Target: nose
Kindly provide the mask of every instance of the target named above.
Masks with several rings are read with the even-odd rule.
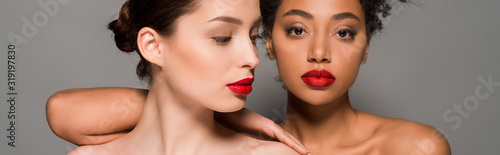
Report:
[[[309,61],[307,62],[322,63],[330,63],[331,61],[331,55],[328,42],[328,38],[320,35],[319,35],[312,39],[312,46],[308,54],[307,60]]]
[[[241,53],[239,56],[240,58],[238,62],[238,67],[240,68],[255,69],[260,63],[258,56],[257,48],[252,44],[251,40],[248,40],[248,43],[242,44],[244,46],[240,46],[241,48],[239,49]]]

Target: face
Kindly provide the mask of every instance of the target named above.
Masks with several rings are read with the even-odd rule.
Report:
[[[165,86],[180,102],[200,104],[205,107],[220,112],[227,112],[239,110],[244,106],[246,95],[250,93],[253,79],[253,70],[259,63],[255,41],[258,36],[258,30],[261,19],[258,0],[209,0],[205,1],[199,1],[199,6],[195,11],[181,17],[177,21],[177,29],[174,35],[162,41],[161,51],[165,53],[163,56],[164,61],[161,66],[161,70],[155,78],[160,78],[165,81]]]
[[[274,25],[272,32],[271,39],[268,38],[266,43],[269,50],[268,52],[271,59],[276,59],[280,76],[289,91],[298,98],[308,103],[315,105],[327,104],[333,102],[346,93],[356,79],[360,65],[364,63],[368,50],[368,42],[365,27],[365,21],[363,12],[359,0],[283,0],[282,5],[278,8]]]

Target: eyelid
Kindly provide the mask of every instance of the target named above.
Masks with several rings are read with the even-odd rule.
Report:
[[[308,32],[307,28],[306,27],[306,26],[301,23],[296,22],[296,23],[289,24],[289,25],[285,27],[285,31],[287,35],[288,36],[292,38],[299,38],[305,34],[309,33]],[[292,31],[296,29],[302,29],[303,31],[304,32],[300,35],[296,35],[290,33],[294,33],[290,31]]]
[[[252,36],[259,35],[260,37],[260,35],[259,31],[260,25],[259,27],[255,27],[250,30],[250,36]]]
[[[232,39],[232,37],[230,36],[227,36],[223,37],[212,37],[212,38],[215,42],[217,45],[225,45],[229,43]]]
[[[342,31],[346,31],[350,37],[348,38],[341,38],[342,39],[349,39],[349,38],[353,39],[354,39],[354,38],[358,33],[358,29],[349,25],[342,25],[335,29],[335,30],[331,36],[333,36],[337,37],[339,32]]]
[[[229,43],[232,39],[233,33],[232,29],[227,27],[216,27],[212,29],[210,29],[208,30],[209,36],[208,36],[212,41],[213,39],[214,44],[219,45],[225,45]]]
[[[256,40],[261,39],[264,37],[262,36],[258,33],[258,34],[250,36],[250,38],[252,42],[252,44],[256,45],[254,44],[256,44]]]
[[[353,31],[349,29],[341,29],[337,31],[333,34],[333,37],[339,38],[340,40],[345,41],[350,41],[354,40],[357,33],[358,32]],[[347,37],[346,38],[340,37],[339,34],[341,31],[345,31],[347,34],[346,33]]]

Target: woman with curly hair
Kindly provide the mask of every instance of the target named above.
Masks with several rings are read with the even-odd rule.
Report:
[[[378,31],[382,30],[381,18],[390,15],[391,5],[385,0],[261,0],[260,4],[265,34],[268,57],[276,61],[280,77],[287,90],[287,114],[294,117],[286,117],[281,127],[304,144],[311,154],[425,154],[434,155],[451,154],[447,140],[438,131],[431,127],[411,121],[378,116],[353,109],[349,99],[348,91],[356,79],[360,66],[365,63],[368,55],[370,39]],[[119,102],[140,107],[144,90],[116,88],[97,88],[58,92],[49,101],[48,108],[54,116],[65,112],[61,110],[55,111],[51,110],[61,106],[74,105],[81,103],[95,104],[102,103],[97,109],[105,110],[105,103],[127,97],[133,99]],[[262,132],[273,137],[274,133],[280,133],[271,121],[253,112],[245,109],[238,112],[219,115],[218,119],[225,122],[227,126],[252,133]],[[115,128],[121,128],[101,133],[112,133],[132,128],[136,122],[128,120],[116,120]],[[97,96],[96,103],[89,103],[89,100],[78,100],[77,98]],[[62,125],[52,127],[67,131],[69,127]],[[134,108],[133,111],[140,113],[140,108]],[[112,97],[100,96],[97,94],[107,94]],[[82,134],[70,134],[81,138]],[[131,97],[127,94],[136,94]],[[85,104],[78,106],[90,106]]]
[[[263,15],[263,24],[265,28],[267,53],[269,58],[276,61],[280,77],[286,87],[288,96],[287,107],[287,114],[294,117],[287,117],[281,125],[284,129],[305,145],[312,154],[327,154],[331,153],[346,154],[433,154],[437,155],[450,154],[450,150],[446,139],[435,129],[426,125],[404,120],[378,116],[353,109],[350,103],[348,91],[355,81],[361,64],[365,63],[368,55],[370,39],[375,32],[382,29],[382,25],[379,15],[383,17],[389,15],[391,7],[385,0],[280,0],[261,0],[261,11]]]

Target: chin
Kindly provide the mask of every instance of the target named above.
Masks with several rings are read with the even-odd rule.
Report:
[[[331,103],[335,100],[338,99],[341,95],[338,94],[338,92],[334,92],[326,90],[313,90],[309,89],[309,90],[306,89],[299,92],[297,92],[295,96],[299,99],[303,101],[308,104],[315,105],[323,105]]]
[[[228,112],[233,112],[241,110],[244,106],[246,101],[246,97],[244,98],[228,99],[228,100],[220,102],[217,103],[217,107],[211,109],[217,112],[227,113]]]
[[[332,100],[328,100],[323,97],[305,97],[307,98],[303,98],[302,100],[307,103],[313,105],[324,105],[332,102],[330,101]]]

